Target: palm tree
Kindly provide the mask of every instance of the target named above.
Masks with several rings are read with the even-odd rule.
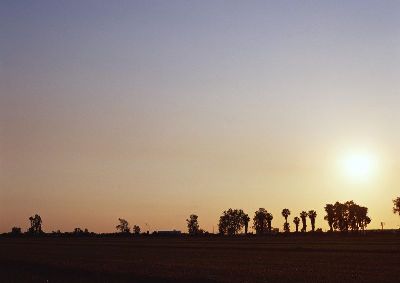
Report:
[[[293,221],[294,225],[295,223],[296,228],[296,232],[298,232],[299,222],[300,224],[300,218],[296,216]]]
[[[286,208],[282,210],[282,216],[285,218],[284,229],[285,232],[289,232],[290,231],[290,227],[288,222],[287,221],[288,216],[291,214],[290,210]]]
[[[307,217],[308,215],[306,211],[302,211],[300,214],[300,217],[302,221],[302,227],[301,232],[306,232],[307,225],[306,223]]]
[[[398,213],[400,216],[400,197],[397,197],[397,198],[393,200],[394,207],[393,208],[393,212],[394,214]]]
[[[288,217],[291,213],[289,209],[286,208],[282,210],[282,215],[285,219],[286,224],[287,223],[287,219]]]
[[[312,229],[313,233],[315,230],[315,219],[317,215],[316,211],[312,210],[311,209],[308,213],[309,218],[310,218]]]
[[[327,214],[324,218],[324,220],[327,220],[330,228],[330,232],[333,232],[333,226],[335,215],[334,210],[334,206],[331,204],[326,204],[325,208],[324,208]]]

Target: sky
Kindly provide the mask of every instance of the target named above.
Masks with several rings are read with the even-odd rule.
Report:
[[[228,208],[241,208],[252,217],[258,208],[263,207],[274,215],[273,226],[281,228],[285,219],[280,215],[283,207],[292,210],[289,222],[303,210],[317,210],[316,226],[326,229],[324,204],[350,200],[369,208],[370,228],[378,228],[383,221],[386,228],[399,228],[400,218],[392,213],[392,199],[400,195],[400,1],[59,1],[4,1],[0,3],[0,232],[9,232],[14,225],[28,229],[28,217],[36,213],[42,215],[44,231],[72,231],[76,226],[98,232],[113,232],[120,216],[146,230],[186,230],[186,220],[191,213],[198,214],[200,226],[209,231],[217,230],[219,215]],[[354,174],[343,164],[356,154],[369,160],[369,169],[361,175]]]

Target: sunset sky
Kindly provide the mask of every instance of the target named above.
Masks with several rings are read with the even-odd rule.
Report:
[[[323,208],[326,203],[350,200],[369,208],[370,228],[378,228],[382,220],[387,228],[399,228],[400,218],[392,213],[392,199],[400,195],[400,1],[347,1],[0,1],[0,232],[8,232],[13,226],[28,227],[28,217],[36,213],[42,215],[44,231],[72,231],[76,226],[98,232],[113,232],[120,216],[146,230],[186,230],[185,219],[192,213],[198,214],[201,227],[211,232],[215,229],[222,211],[229,208],[241,208],[252,217],[258,208],[264,207],[274,215],[273,226],[282,229],[284,218],[280,215],[283,208],[291,209],[290,223],[301,211],[315,209],[318,214],[315,226],[327,229]]]

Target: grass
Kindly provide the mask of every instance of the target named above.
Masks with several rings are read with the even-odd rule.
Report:
[[[400,239],[399,235],[379,235],[357,236],[325,235],[321,236],[306,235],[302,236],[248,237],[225,238],[217,237],[192,238],[188,237],[166,238],[159,237],[111,238],[57,238],[53,237],[35,238],[0,238],[0,282],[7,282],[346,282],[397,282],[400,269]]]

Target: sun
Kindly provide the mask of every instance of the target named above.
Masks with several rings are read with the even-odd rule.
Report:
[[[348,154],[342,159],[341,166],[343,172],[350,180],[355,181],[366,181],[372,178],[376,171],[377,166],[375,157],[371,153],[363,152],[355,152]]]

